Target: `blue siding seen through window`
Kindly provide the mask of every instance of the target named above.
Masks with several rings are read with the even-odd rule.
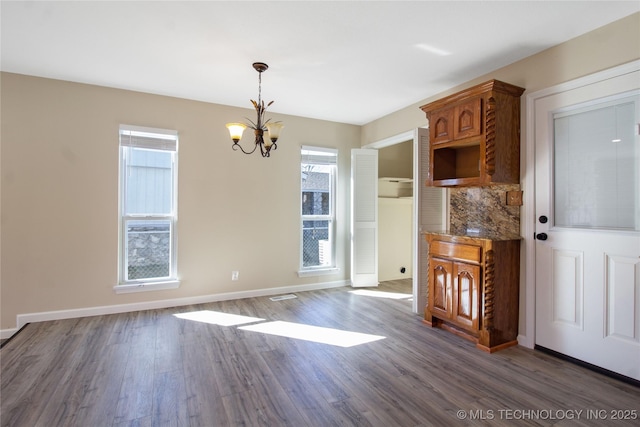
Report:
[[[125,205],[127,215],[144,214],[170,214],[172,207],[172,152],[151,150],[127,147],[130,159],[128,163],[126,197]]]

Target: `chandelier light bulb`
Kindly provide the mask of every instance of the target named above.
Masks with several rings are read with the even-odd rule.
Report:
[[[230,136],[234,143],[238,143],[242,137],[243,133],[247,126],[245,124],[241,123],[227,123],[226,126],[229,130]]]

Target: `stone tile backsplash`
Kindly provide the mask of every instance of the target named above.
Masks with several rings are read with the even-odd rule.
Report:
[[[450,233],[464,235],[480,232],[501,235],[520,234],[520,206],[507,206],[507,191],[520,191],[520,187],[517,183],[510,185],[494,185],[487,187],[451,188],[450,197]]]

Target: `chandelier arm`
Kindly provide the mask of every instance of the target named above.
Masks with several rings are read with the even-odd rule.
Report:
[[[249,151],[245,151],[243,147],[238,143],[240,142],[234,142],[232,146],[232,149],[237,151],[238,147],[244,154],[252,154],[256,149],[258,145],[256,142],[256,144],[253,149],[254,150]]]

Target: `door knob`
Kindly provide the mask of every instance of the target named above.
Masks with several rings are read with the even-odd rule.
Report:
[[[544,241],[547,240],[548,236],[546,233],[539,233],[535,235],[535,237],[536,239]]]

